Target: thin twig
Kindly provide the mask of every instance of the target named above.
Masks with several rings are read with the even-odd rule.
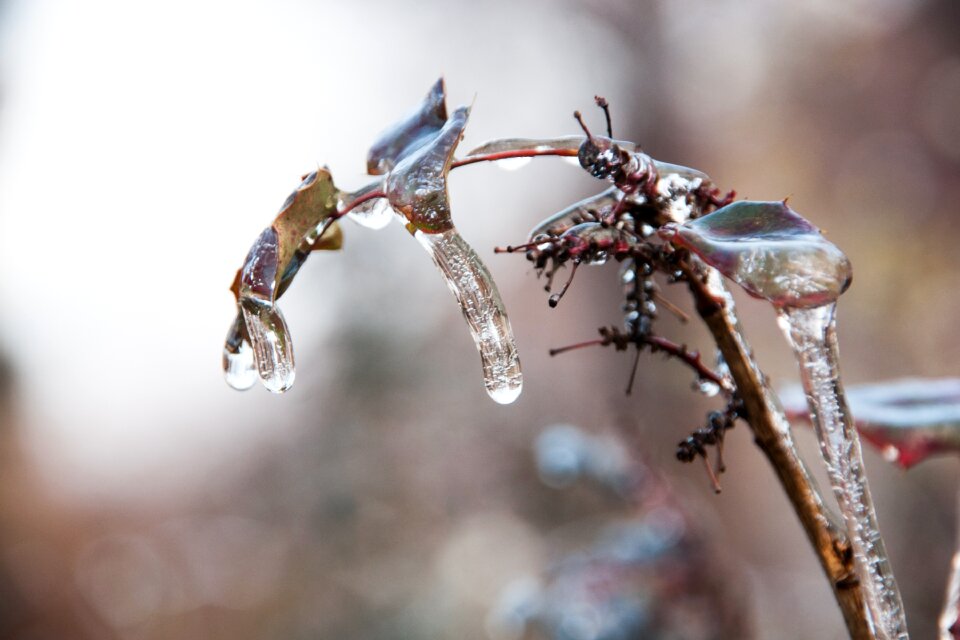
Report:
[[[543,156],[551,156],[574,157],[578,156],[578,150],[574,149],[520,149],[466,157],[452,162],[451,169],[453,169],[476,163],[502,160],[516,158],[523,158]]]

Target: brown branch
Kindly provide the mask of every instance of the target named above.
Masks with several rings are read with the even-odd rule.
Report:
[[[709,329],[727,364],[745,408],[745,419],[754,434],[755,441],[772,466],[809,539],[833,590],[851,638],[855,640],[874,639],[867,617],[861,586],[854,572],[854,563],[849,543],[824,504],[818,488],[792,444],[792,436],[785,437],[781,429],[784,420],[779,402],[767,386],[762,373],[753,362],[752,355],[736,323],[732,308],[724,309],[725,301],[717,299],[707,288],[698,270],[688,263],[683,268],[687,283],[696,303],[696,310]]]

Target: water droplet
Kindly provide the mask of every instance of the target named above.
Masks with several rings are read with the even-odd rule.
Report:
[[[508,158],[497,161],[496,164],[499,168],[509,171],[514,171],[526,166],[532,162],[532,157],[519,157],[517,158]]]
[[[699,380],[697,383],[697,388],[701,393],[707,397],[714,397],[720,392],[720,386],[714,382],[709,380]]]
[[[381,229],[388,225],[395,217],[393,210],[386,198],[377,198],[358,205],[347,214],[348,217],[362,226],[372,229],[377,230]]]
[[[252,348],[244,338],[243,329],[243,318],[242,313],[238,311],[236,317],[229,330],[224,343],[222,358],[222,364],[226,382],[233,388],[239,390],[245,390],[249,388],[256,382],[257,378]]]
[[[897,462],[900,457],[900,451],[896,446],[892,445],[887,445],[882,448],[881,454],[883,458],[887,461],[892,463]]]
[[[243,340],[235,353],[231,351],[225,346],[223,350],[223,368],[226,382],[233,388],[239,390],[249,389],[256,382],[258,377],[255,365],[252,347]]]
[[[465,320],[480,354],[485,386],[488,394],[496,403],[509,404],[516,400],[522,390],[522,376],[519,359],[511,327],[498,291],[491,275],[474,250],[464,241],[454,227],[441,233],[434,234],[417,231],[414,236],[431,256],[461,308]]]
[[[279,309],[273,305],[256,299],[245,298],[240,301],[248,334],[252,342],[253,352],[260,378],[264,386],[273,393],[281,393],[290,388],[294,381],[295,369],[292,344],[285,321]]]

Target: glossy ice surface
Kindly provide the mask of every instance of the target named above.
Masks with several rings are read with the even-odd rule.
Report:
[[[469,108],[460,107],[452,115],[437,136],[411,154],[403,157],[389,175],[385,184],[385,190],[389,201],[394,210],[405,219],[411,232],[417,230],[429,233],[437,233],[452,228],[451,213],[447,185],[447,177],[455,149],[461,138],[469,116]]]
[[[367,163],[368,174],[377,175],[386,174],[398,163],[399,159],[409,154],[420,146],[432,140],[443,126],[447,119],[444,84],[441,77],[431,88],[419,107],[406,118],[393,125],[381,134],[368,152]]]
[[[269,303],[245,297],[240,304],[248,333],[250,337],[257,369],[262,383],[266,389],[274,393],[281,393],[289,389],[293,383],[295,375],[295,366],[292,345],[285,321],[279,309]]]
[[[236,390],[245,390],[251,387],[257,381],[258,375],[255,365],[253,351],[251,346],[244,337],[244,321],[242,312],[238,312],[237,316],[229,331],[223,348],[222,363],[226,382]]]
[[[741,201],[726,206],[710,214],[664,230],[663,235],[697,253],[703,260],[740,285],[750,294],[767,300],[779,307],[815,307],[835,301],[848,287],[852,278],[852,268],[845,254],[822,236],[818,229],[781,202],[761,202]]]
[[[511,404],[520,394],[522,387],[522,377],[518,355],[511,327],[494,281],[477,254],[460,236],[456,229],[452,228],[438,234],[416,232],[415,237],[431,256],[461,308],[465,320],[481,357],[484,381],[487,392],[493,400],[501,404]]]
[[[341,246],[342,236],[336,222],[324,237],[318,240],[320,231],[336,211],[337,191],[328,172],[322,169],[306,175],[282,206],[272,225],[264,230],[250,249],[239,274],[236,296],[245,330],[241,329],[236,321],[231,327],[224,347],[223,364],[225,377],[229,385],[240,390],[252,387],[250,372],[251,358],[255,361],[257,371],[265,387],[277,393],[287,390],[294,380],[294,365],[292,345],[283,316],[275,306],[276,299],[284,292],[311,251],[337,249]]]

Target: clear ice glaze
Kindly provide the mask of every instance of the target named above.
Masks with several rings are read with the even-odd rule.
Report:
[[[838,351],[835,327],[835,302],[820,307],[808,308],[780,308],[778,322],[794,350],[800,366],[802,382],[828,474],[845,524],[854,555],[855,567],[863,591],[867,609],[876,638],[883,640],[906,639],[908,635],[902,602],[879,530],[863,464],[859,439],[843,392],[838,363]]]
[[[417,231],[414,236],[429,254],[439,269],[460,306],[481,358],[485,386],[490,398],[501,404],[511,404],[520,394],[522,387],[522,377],[519,359],[511,327],[498,291],[491,276],[477,254],[461,237],[454,228],[434,234]]]
[[[238,313],[236,319],[228,331],[223,350],[222,363],[225,379],[228,385],[237,390],[247,390],[256,383],[258,376],[255,365],[253,351],[251,345],[243,338],[242,329],[243,318],[242,313]]]
[[[381,229],[388,225],[394,218],[394,213],[386,198],[374,198],[352,208],[346,216],[362,226],[375,230]],[[344,210],[356,200],[374,191],[380,191],[383,187],[382,180],[378,180],[352,193],[340,193],[338,199],[338,209]]]
[[[248,334],[252,342],[253,352],[261,381],[265,388],[274,393],[282,393],[291,387],[295,377],[295,366],[292,345],[285,321],[279,309],[267,302],[251,298],[242,298],[240,303]]]

